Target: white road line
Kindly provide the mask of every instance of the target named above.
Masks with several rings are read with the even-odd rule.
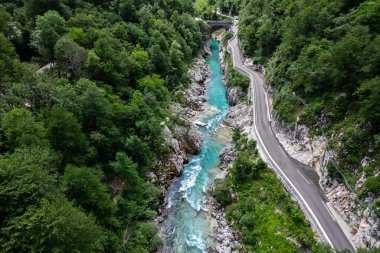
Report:
[[[272,163],[274,168],[281,173],[282,177],[287,181],[299,197],[303,204],[310,214],[325,238],[328,243],[334,248],[334,246],[330,240],[322,226],[312,210],[306,201],[303,197],[298,190],[285,174],[279,167],[277,164],[270,155],[263,142],[257,129],[256,122],[257,121],[256,114],[256,110],[254,110],[254,125],[255,131],[257,134],[257,138],[259,142],[264,150],[266,154],[271,161],[270,163]],[[251,80],[251,85],[253,88],[253,83],[254,79],[252,75],[249,71],[247,71],[242,68],[242,72],[247,72]],[[252,96],[252,103],[254,106],[254,96]],[[231,45],[231,50],[234,54],[234,50]],[[236,37],[236,33],[235,35],[230,41]],[[235,66],[235,61],[234,64]]]
[[[297,168],[297,171],[305,181],[309,184],[311,184],[309,182]]]
[[[337,222],[335,218],[334,217],[334,216],[324,201],[321,201],[326,209],[327,210],[334,221],[335,222]]]
[[[267,115],[268,121],[271,121],[271,115],[270,117],[269,107],[268,96],[266,91],[264,91],[266,103],[267,111]]]
[[[279,146],[280,149],[282,153],[286,158],[287,156],[281,147]]]

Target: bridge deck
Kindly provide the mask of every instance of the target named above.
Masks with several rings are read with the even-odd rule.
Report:
[[[205,20],[206,23],[210,26],[217,26],[228,27],[228,28],[233,25],[233,22],[232,21],[228,21],[212,20]]]

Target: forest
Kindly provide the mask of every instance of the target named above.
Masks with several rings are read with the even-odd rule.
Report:
[[[378,197],[373,203],[375,211],[380,218],[380,177],[375,175],[380,165],[380,25],[380,0],[355,1],[341,0],[294,1],[288,0],[257,0],[239,1],[221,0],[211,3],[222,11],[234,15],[239,15],[239,36],[244,54],[253,59],[256,64],[264,64],[266,72],[267,84],[274,88],[273,100],[275,109],[281,119],[295,124],[304,124],[311,128],[313,134],[327,136],[329,140],[328,146],[337,152],[337,161],[328,165],[329,176],[353,189],[359,179],[361,172],[365,172],[367,176],[365,184],[355,191],[361,199],[370,196]]]
[[[1,0],[0,8],[0,204],[0,252],[154,252],[160,243],[154,220],[161,195],[161,189],[149,182],[146,176],[148,172],[158,170],[156,162],[169,152],[163,140],[160,122],[167,117],[174,119],[168,109],[172,92],[188,84],[187,71],[189,64],[202,46],[207,27],[193,18],[194,9],[192,0],[15,0]]]

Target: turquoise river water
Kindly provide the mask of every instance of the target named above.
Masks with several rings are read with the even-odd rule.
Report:
[[[218,165],[220,161],[218,155],[225,146],[228,139],[220,137],[219,131],[221,122],[229,111],[229,107],[226,95],[226,89],[222,81],[221,65],[219,59],[219,42],[213,40],[211,44],[212,55],[208,58],[207,63],[210,67],[211,71],[211,77],[207,84],[206,92],[208,105],[204,108],[212,108],[211,112],[205,112],[205,116],[199,120],[207,124],[207,126],[200,129],[203,137],[202,149],[198,155],[190,157],[189,162],[184,168],[183,173],[173,181],[167,192],[166,199],[167,206],[166,207],[168,213],[162,224],[161,230],[165,238],[163,252],[174,253],[202,253],[207,252],[207,248],[212,247],[214,240],[210,234],[210,221],[207,217],[207,208],[205,204],[207,190],[214,179],[214,170]]]

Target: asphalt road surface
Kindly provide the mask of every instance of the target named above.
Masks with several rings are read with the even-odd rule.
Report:
[[[301,205],[301,207],[310,221],[317,230],[323,240],[338,250],[342,250],[347,249],[352,252],[356,252],[350,242],[328,208],[317,181],[312,175],[316,173],[311,172],[301,164],[293,159],[285,152],[272,132],[270,125],[270,114],[268,110],[267,97],[262,78],[254,71],[250,69],[243,64],[241,54],[239,48],[239,42],[237,36],[234,36],[229,42],[228,48],[232,56],[234,68],[251,79],[251,83],[254,126],[257,139],[258,146],[263,157],[268,163],[270,167],[274,170]],[[235,25],[231,27],[235,35],[237,34],[237,21],[235,21]]]

